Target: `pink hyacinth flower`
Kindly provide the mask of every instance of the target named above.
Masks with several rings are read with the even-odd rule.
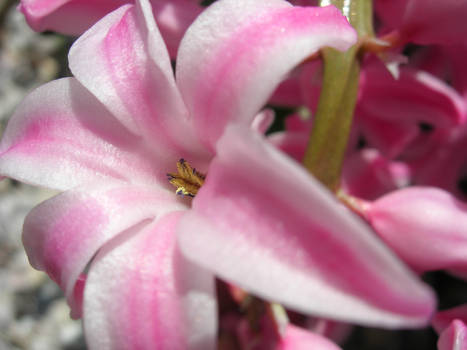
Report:
[[[123,6],[102,19],[76,42],[70,53],[70,65],[75,77],[52,82],[31,94],[14,115],[1,141],[0,173],[31,183],[67,191],[31,211],[25,223],[24,241],[32,265],[47,272],[64,289],[75,316],[80,316],[83,302],[86,337],[91,348],[106,349],[152,348],[155,343],[164,348],[212,348],[215,331],[215,310],[212,275],[185,260],[176,250],[174,230],[187,203],[179,200],[170,189],[165,174],[173,170],[178,159],[183,156],[190,159],[201,171],[206,171],[215,151],[215,145],[228,121],[238,121],[248,124],[287,71],[325,44],[344,49],[355,43],[355,32],[335,8],[311,9],[295,8],[283,1],[232,1],[218,1],[188,32],[178,58],[178,82],[174,80],[169,58],[155,23],[150,5],[145,1]],[[423,322],[432,308],[431,294],[402,271],[412,288],[425,295],[422,316],[416,315],[417,322]],[[86,279],[81,274],[92,260]],[[413,321],[411,309],[408,318]],[[282,57],[279,62],[272,57]]]
[[[400,68],[399,76],[395,78],[379,60],[368,60],[363,68],[360,79],[361,83],[356,111],[356,127],[370,145],[378,149],[385,156],[389,158],[400,156],[413,158],[428,153],[446,139],[450,130],[466,122],[466,112],[464,102],[459,94],[440,79],[425,72],[409,68]],[[425,133],[420,129],[421,125],[427,125],[431,128],[430,132]]]
[[[403,43],[408,42],[413,42],[419,44],[450,44],[461,43],[465,41],[465,34],[467,30],[467,21],[465,21],[467,14],[467,1],[461,0],[377,0],[375,4],[376,11],[379,17],[387,29],[398,31],[399,40]]]
[[[343,207],[299,165],[266,143],[249,125],[283,77],[300,62],[324,46],[346,49],[356,41],[355,32],[336,8],[297,8],[282,0],[220,0],[205,11],[188,30],[179,50],[176,81],[149,3],[143,0],[121,7],[98,22],[75,43],[68,58],[74,77],[52,82],[34,91],[17,110],[4,134],[0,148],[0,174],[29,183],[67,191],[35,208],[26,219],[23,240],[33,267],[44,270],[64,289],[75,316],[80,316],[82,303],[86,337],[91,349],[152,349],[156,343],[163,349],[213,348],[215,333],[215,306],[211,271],[259,295],[285,303],[298,310],[362,323],[393,327],[425,325],[435,306],[434,294],[374,237],[367,227]],[[201,172],[209,174],[192,204],[177,197],[165,177],[183,156]],[[178,229],[185,256],[180,255],[173,235]],[[205,257],[203,268],[184,259],[199,260],[198,254]],[[226,129],[227,123],[241,124]]]
[[[467,246],[467,204],[458,200],[448,192],[435,188],[411,187],[392,192],[365,206],[364,213],[375,230],[384,241],[405,261],[416,270],[420,272],[432,270],[448,269],[455,271],[467,271],[467,257],[465,253]]]
[[[51,30],[66,34],[75,35],[79,35],[89,28],[97,21],[108,13],[127,3],[134,3],[134,0],[21,0],[19,8],[24,15],[28,23],[34,30],[38,31]],[[157,23],[169,51],[171,57],[175,57],[181,38],[188,27],[203,9],[196,0],[150,0]]]

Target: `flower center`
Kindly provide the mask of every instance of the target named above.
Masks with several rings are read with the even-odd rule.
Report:
[[[193,197],[196,195],[199,189],[203,184],[205,179],[205,175],[200,173],[182,158],[176,164],[178,173],[168,173],[167,176],[169,181],[173,186],[177,188],[176,193],[177,195]]]

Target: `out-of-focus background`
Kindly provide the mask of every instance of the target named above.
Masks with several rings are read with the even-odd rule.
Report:
[[[21,242],[21,230],[24,217],[30,209],[41,201],[54,194],[49,191],[28,186],[11,180],[2,180],[0,184],[0,350],[76,350],[85,349],[84,340],[82,336],[81,322],[70,320],[69,309],[60,290],[44,273],[34,270],[29,264]],[[68,74],[66,70],[66,54],[72,39],[52,33],[39,34],[32,31],[26,24],[22,14],[16,10],[18,1],[0,0],[0,130],[4,130],[7,120],[27,93],[46,82]]]

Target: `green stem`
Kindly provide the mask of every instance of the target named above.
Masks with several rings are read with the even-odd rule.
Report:
[[[323,83],[319,102],[316,113],[312,132],[303,163],[306,168],[326,186],[333,191],[338,191],[342,166],[352,122],[358,90],[360,66],[359,57],[359,49],[364,39],[373,36],[372,21],[372,0],[321,0],[321,6],[331,3],[337,7],[348,17],[349,21],[357,31],[359,36],[359,42],[344,53],[330,48],[324,49],[322,53],[324,65]]]

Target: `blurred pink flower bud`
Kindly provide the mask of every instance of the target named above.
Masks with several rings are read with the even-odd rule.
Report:
[[[457,319],[463,322],[463,323],[467,323],[467,303],[459,306],[449,309],[438,312],[434,317],[432,321],[432,325],[438,334],[441,334],[445,329],[449,327],[450,323],[454,320]]]
[[[467,327],[465,323],[457,319],[451,322],[450,326],[443,331],[440,336],[437,345],[439,350],[467,350]]]
[[[451,194],[440,189],[420,187],[411,187],[392,192],[365,206],[364,214],[380,237],[407,263],[419,272],[431,270],[448,269],[465,269],[467,264],[467,204],[458,200]]]

